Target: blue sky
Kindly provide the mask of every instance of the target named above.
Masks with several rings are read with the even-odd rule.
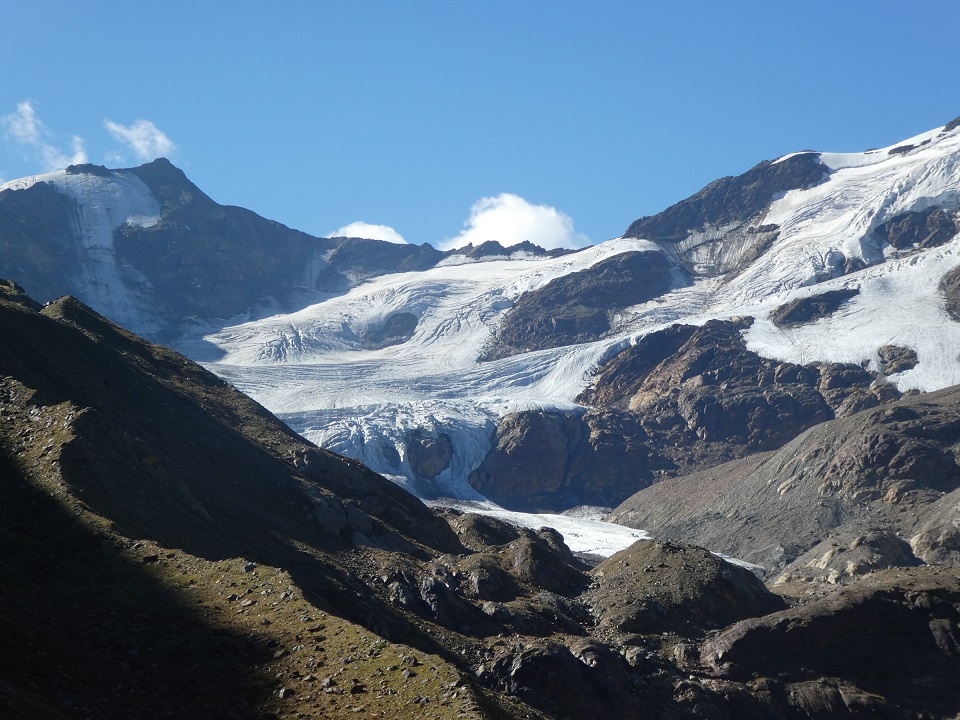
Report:
[[[112,2],[2,2],[0,6],[0,179],[11,180],[78,157],[115,167],[135,165],[164,153],[216,201],[245,207],[311,234],[324,235],[357,221],[387,226],[410,242],[435,244],[528,237],[543,244],[581,244],[616,237],[636,218],[657,212],[721,176],[741,173],[759,161],[797,150],[853,151],[885,146],[945,123],[960,114],[960,88],[956,44],[959,2],[786,2],[426,2]]]

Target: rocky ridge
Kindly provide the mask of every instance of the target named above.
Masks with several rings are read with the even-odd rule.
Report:
[[[524,530],[490,518],[451,510],[435,512],[357,463],[312,447],[235,389],[170,350],[143,342],[69,297],[40,308],[12,283],[0,285],[0,323],[9,342],[0,347],[0,535],[9,551],[0,560],[5,651],[0,657],[0,709],[7,718],[118,718],[148,712],[155,717],[263,716],[345,717],[363,713],[395,717],[528,718],[740,717],[747,706],[759,717],[827,718],[846,706],[852,712],[905,710],[907,717],[949,717],[960,709],[939,680],[960,668],[956,644],[960,587],[925,567],[857,580],[834,597],[788,609],[750,573],[699,549],[672,543],[642,541],[591,570],[572,555],[556,530]],[[839,621],[854,634],[878,613],[911,622],[902,642],[853,644],[840,663],[816,654],[811,638]],[[782,657],[802,657],[804,671],[784,663],[755,665],[749,647],[772,628],[803,628],[778,640]],[[883,683],[885,675],[863,672],[864,664],[889,668],[906,656],[934,691],[920,699],[912,682]]]
[[[481,493],[510,508],[561,510],[579,504],[613,506],[632,492],[659,480],[754,453],[778,448],[811,426],[898,399],[901,393],[880,374],[852,364],[822,363],[803,366],[769,360],[747,350],[741,333],[752,321],[746,318],[734,321],[710,321],[699,327],[678,324],[645,336],[604,364],[592,385],[577,399],[591,408],[584,413],[531,411],[506,416],[498,424],[490,453],[470,477],[471,484]],[[901,370],[911,359],[893,348],[887,348],[885,370],[891,373]]]
[[[641,491],[617,508],[611,517],[615,521],[648,529],[663,537],[682,538],[762,565],[767,575],[782,582],[805,579],[829,583],[844,583],[880,568],[957,562],[958,537],[955,522],[960,493],[956,449],[960,440],[960,417],[956,387],[937,392],[913,396],[810,428],[778,450],[665,481]]]

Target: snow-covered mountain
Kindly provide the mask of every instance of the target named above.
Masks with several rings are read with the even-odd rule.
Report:
[[[879,365],[879,349],[886,344],[914,349],[919,360],[915,367],[888,378],[901,390],[932,390],[960,382],[960,364],[953,349],[960,346],[960,326],[949,318],[937,289],[940,279],[960,263],[955,223],[949,239],[934,247],[922,247],[927,231],[914,243],[891,244],[883,232],[899,219],[939,208],[955,221],[960,203],[960,128],[937,129],[891,148],[850,155],[816,154],[822,172],[814,185],[785,191],[750,210],[738,227],[762,228],[762,246],[732,245],[723,228],[696,226],[679,242],[624,237],[563,257],[464,262],[451,258],[424,272],[385,275],[302,310],[180,339],[180,348],[196,356],[201,352],[194,342],[212,343],[225,354],[211,367],[268,406],[313,441],[357,458],[422,494],[474,498],[466,479],[489,452],[493,427],[504,415],[528,409],[578,410],[577,398],[601,363],[638,338],[677,322],[699,325],[710,319],[752,315],[756,322],[744,333],[748,348],[770,358],[802,364],[818,361]],[[637,251],[662,253],[671,260],[673,288],[645,302],[616,310],[602,339],[478,362],[521,297],[618,255]],[[769,317],[776,308],[792,300],[843,287],[860,291],[829,318],[793,327],[776,325]],[[449,437],[449,465],[431,479],[411,465],[412,449],[423,438]],[[374,350],[365,349],[361,338],[403,312],[417,317],[416,328],[405,342]],[[790,156],[762,166],[766,170],[791,161]]]
[[[960,124],[956,121],[888,148],[849,154],[802,152],[765,162],[736,178],[724,178],[660,214],[634,222],[624,236],[577,252],[550,255],[531,247],[499,252],[440,253],[431,248],[352,240],[311,238],[238,208],[222,208],[204,195],[165,160],[123,172],[81,166],[0,186],[0,275],[14,279],[40,300],[69,292],[137,332],[165,340],[256,398],[311,441],[360,460],[421,496],[481,500],[467,480],[489,455],[501,419],[522,411],[583,414],[583,395],[601,367],[621,351],[672,325],[738,319],[748,351],[785,364],[844,363],[863,368],[899,391],[932,390],[960,383],[960,326],[948,313],[940,282],[960,264]],[[777,311],[789,303],[836,290],[849,291],[832,313],[804,323],[777,323]],[[38,212],[39,201],[63,206],[35,237],[13,221]],[[914,352],[917,360],[890,373],[880,349],[890,347]]]

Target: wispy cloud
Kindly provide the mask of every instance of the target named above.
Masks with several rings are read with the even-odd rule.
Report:
[[[21,147],[29,158],[41,163],[44,171],[58,170],[72,164],[87,163],[88,159],[82,138],[73,135],[69,140],[70,149],[66,152],[55,144],[56,139],[51,132],[39,118],[31,101],[23,101],[18,104],[16,111],[0,118],[0,124],[3,128],[5,136]]]
[[[366,223],[367,222],[357,221],[342,227],[328,234],[329,237],[349,237],[380,240],[401,244],[406,244],[407,242],[396,230],[389,226]]]
[[[506,247],[525,241],[529,241],[546,249],[582,247],[590,243],[589,238],[576,232],[571,218],[555,208],[547,205],[534,205],[516,194],[503,193],[495,197],[485,197],[473,204],[463,230],[458,236],[445,240],[439,244],[440,249],[459,248],[471,243],[475,245],[491,240],[497,241]]]
[[[127,126],[108,120],[104,120],[104,126],[114,138],[128,146],[135,154],[139,160],[148,161],[169,155],[177,148],[166,134],[159,129],[154,123],[148,120],[140,119]]]

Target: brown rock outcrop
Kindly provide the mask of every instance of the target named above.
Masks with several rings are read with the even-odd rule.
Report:
[[[838,711],[855,717],[878,713],[889,716],[883,708],[900,707],[906,716],[948,717],[960,710],[960,698],[955,689],[960,670],[960,580],[950,568],[917,568],[882,571],[816,601],[760,618],[743,620],[704,643],[701,659],[710,672],[725,678],[757,684],[756,678],[770,678],[799,717],[836,717]]]
[[[893,532],[908,540],[923,533],[922,550],[913,549],[918,558],[926,551],[941,562],[955,556],[950,534],[960,496],[960,471],[953,449],[960,440],[960,387],[912,397],[816,426],[777,450],[664,481],[639,492],[610,515],[613,520],[672,538],[692,542],[762,565],[775,574],[842,527],[850,540],[877,530]]]
[[[784,608],[783,600],[768,591],[753,572],[723,560],[704,549],[666,541],[642,540],[602,561],[591,573],[594,583],[584,597],[592,607],[602,631],[643,634],[669,630],[685,636],[696,637],[709,628],[721,627],[742,619],[761,615]]]
[[[672,286],[671,261],[665,253],[657,251],[638,251],[622,253],[601,261],[589,268],[556,278],[540,288],[523,294],[512,309],[502,319],[495,338],[482,359],[494,359],[519,353],[597,340],[611,329],[610,319],[617,310],[649,300],[666,292]]]
[[[492,450],[468,480],[479,492],[506,506],[519,509],[556,510],[582,504],[610,506],[659,479],[779,447],[810,427],[835,417],[852,414],[896,399],[898,391],[858,365],[829,363],[805,366],[765,359],[747,349],[740,331],[753,322],[748,318],[734,321],[711,321],[700,327],[676,325],[649,335],[608,361],[592,386],[578,397],[578,401],[594,406],[580,417],[573,413],[524,412],[502,418],[494,435]]]

